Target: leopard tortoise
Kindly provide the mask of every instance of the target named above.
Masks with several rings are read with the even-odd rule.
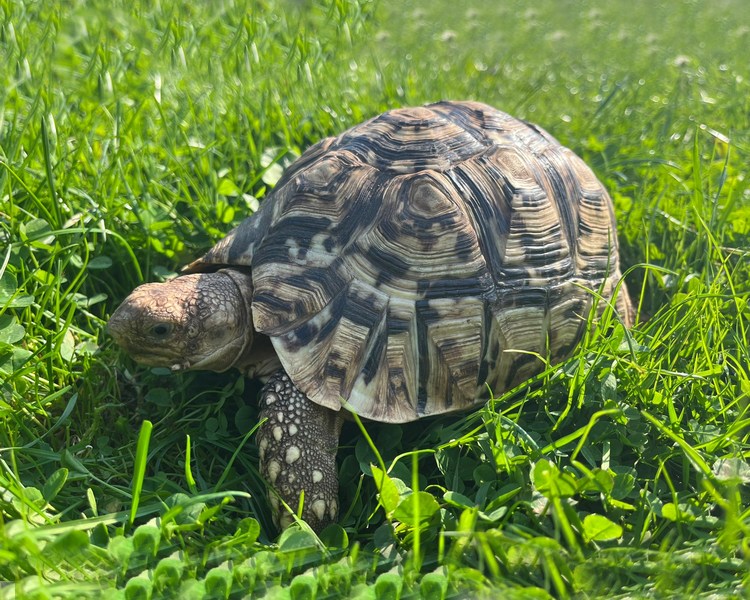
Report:
[[[338,518],[338,487],[335,453],[346,409],[373,421],[399,423],[474,407],[486,400],[485,389],[500,393],[570,355],[581,337],[592,308],[613,301],[624,324],[630,325],[632,310],[620,273],[613,206],[607,192],[583,161],[540,128],[477,102],[441,102],[422,107],[392,110],[310,147],[287,171],[260,208],[173,280],[139,286],[112,315],[108,328],[114,338],[136,361],[153,366],[221,371],[234,367],[248,375],[268,378],[260,397],[262,424],[257,434],[261,472],[271,488],[269,496],[276,522],[285,527],[293,519],[280,500],[296,511],[303,496],[302,517],[317,531]]]

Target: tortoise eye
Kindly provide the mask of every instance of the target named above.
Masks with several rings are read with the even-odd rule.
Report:
[[[173,328],[171,324],[167,323],[158,323],[152,327],[150,331],[153,336],[157,338],[163,338],[167,336],[172,332]]]

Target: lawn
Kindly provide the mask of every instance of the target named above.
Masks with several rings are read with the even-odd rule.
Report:
[[[271,0],[244,1],[0,0],[0,598],[337,598],[668,598],[745,598],[750,592],[750,180],[750,14],[744,0],[636,2],[555,1]],[[614,197],[627,284],[638,306],[639,324],[628,333],[608,315],[571,359],[466,415],[450,415],[407,426],[347,423],[339,456],[342,518],[319,538],[301,527],[275,532],[256,462],[257,384],[230,373],[177,375],[137,366],[115,347],[104,328],[108,316],[136,284],[165,279],[203,252],[261,204],[286,167],[312,143],[389,108],[465,97],[479,100],[541,125],[586,160]]]

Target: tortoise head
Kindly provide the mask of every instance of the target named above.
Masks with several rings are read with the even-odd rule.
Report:
[[[150,283],[139,286],[127,297],[110,318],[107,328],[117,343],[137,362],[149,366],[168,367],[175,371],[193,369],[223,371],[235,366],[247,354],[253,343],[254,335],[251,312],[252,283],[249,275],[236,270],[221,270],[216,272],[184,275],[163,283]]]

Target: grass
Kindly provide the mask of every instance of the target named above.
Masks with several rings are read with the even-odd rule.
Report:
[[[580,597],[746,597],[750,592],[750,190],[746,174],[750,151],[750,67],[746,59],[750,20],[742,0],[702,3],[481,2],[460,10],[451,2],[290,1],[138,2],[0,0],[0,581],[0,597],[240,597],[249,592],[275,598],[350,597]],[[347,425],[340,454],[342,522],[319,539],[296,527],[275,538],[256,465],[257,384],[230,374],[171,374],[136,367],[116,350],[102,327],[117,304],[138,282],[165,278],[210,246],[261,202],[287,164],[313,142],[391,107],[441,99],[476,98],[538,123],[586,159],[610,190],[617,210],[627,283],[638,304],[641,322],[630,334],[613,322],[588,338],[570,361],[495,399],[473,414],[434,419],[414,426]]]

